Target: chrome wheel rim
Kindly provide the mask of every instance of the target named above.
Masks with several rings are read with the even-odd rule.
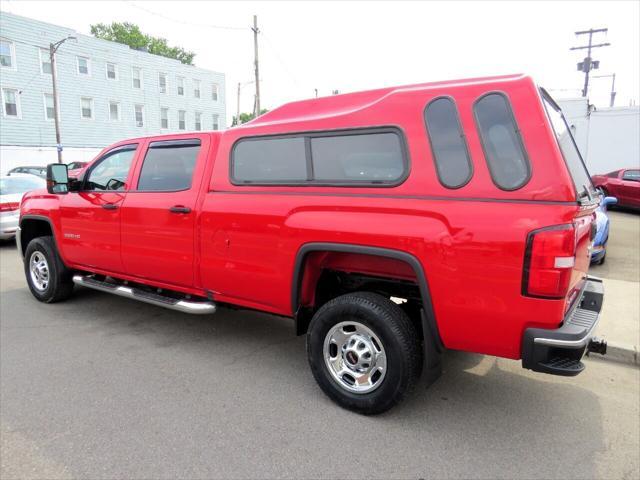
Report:
[[[385,378],[387,367],[387,360],[383,344],[375,333],[363,324],[353,321],[345,321],[337,324],[330,329],[325,338],[323,349],[325,363],[334,381],[343,389],[353,393],[362,394],[370,393],[379,387]]]
[[[37,290],[42,291],[46,290],[49,284],[49,270],[48,263],[43,253],[39,251],[34,251],[31,256],[29,262],[30,275],[33,285]]]

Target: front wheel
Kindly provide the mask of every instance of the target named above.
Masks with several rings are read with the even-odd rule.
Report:
[[[54,239],[50,236],[36,238],[30,241],[25,251],[24,266],[26,279],[30,290],[34,297],[42,302],[53,303],[67,299],[71,295],[74,285],[71,279],[71,273],[64,265],[57,252]]]
[[[320,387],[330,398],[343,407],[364,414],[377,414],[385,411],[402,401],[413,388],[421,372],[422,358],[418,333],[405,312],[397,305],[381,295],[367,292],[360,292],[340,296],[328,302],[320,308],[311,321],[307,338],[307,355],[312,372]]]

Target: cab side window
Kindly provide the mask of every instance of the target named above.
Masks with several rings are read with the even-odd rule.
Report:
[[[201,142],[197,139],[192,140],[183,140],[152,142],[149,147],[145,156],[137,187],[137,191],[147,191],[166,192],[186,190],[191,187],[193,174]]]
[[[128,147],[120,148],[106,154],[91,170],[85,182],[85,190],[104,191],[118,191],[125,190],[126,184],[125,184],[136,149],[135,145]]]

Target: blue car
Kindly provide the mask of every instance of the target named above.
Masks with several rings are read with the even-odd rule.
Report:
[[[602,196],[600,205],[596,211],[596,232],[593,243],[591,255],[591,264],[602,264],[605,262],[606,254],[606,248],[609,235],[609,224],[610,222],[607,213],[607,206],[612,205],[617,203],[617,197],[607,197]]]

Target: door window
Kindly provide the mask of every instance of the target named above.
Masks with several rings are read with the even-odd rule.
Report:
[[[634,181],[639,182],[640,180],[640,170],[628,170],[624,172],[622,179],[626,181]]]
[[[136,146],[128,146],[108,153],[93,167],[88,176],[85,183],[85,190],[93,190],[116,191],[124,190],[126,186],[125,182],[136,150]]]
[[[155,142],[151,143],[144,160],[138,183],[138,191],[162,191],[166,192],[186,190],[191,187],[193,173],[200,148],[200,140],[186,140]]]

